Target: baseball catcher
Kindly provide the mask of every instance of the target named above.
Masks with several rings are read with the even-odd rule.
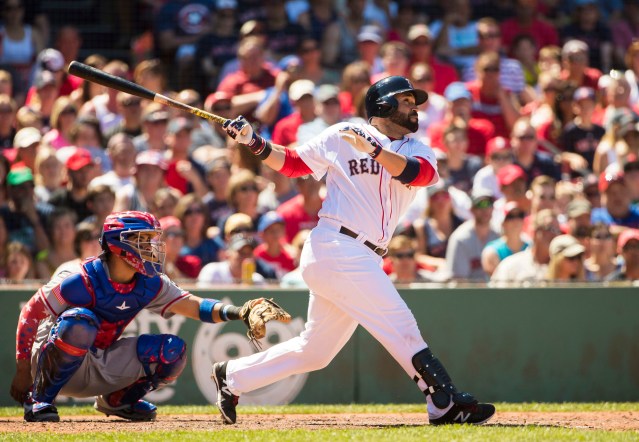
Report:
[[[159,222],[153,215],[143,212],[118,212],[106,217],[100,241],[103,252],[99,257],[86,260],[77,272],[63,271],[53,276],[50,282],[36,292],[21,311],[16,334],[16,373],[11,384],[10,395],[24,406],[24,420],[31,422],[56,422],[60,420],[54,402],[59,393],[74,397],[96,397],[94,408],[105,414],[135,421],[153,420],[156,416],[156,406],[142,399],[148,392],[159,389],[178,378],[186,364],[186,344],[180,337],[168,334],[144,334],[137,337],[120,338],[123,331],[143,308],[169,318],[175,314],[210,323],[242,319],[249,328],[248,334],[253,342],[265,335],[265,323],[271,320],[290,321],[290,315],[272,301],[261,298],[248,301],[241,307],[225,304],[215,299],[203,299],[181,289],[162,273],[164,250]]]

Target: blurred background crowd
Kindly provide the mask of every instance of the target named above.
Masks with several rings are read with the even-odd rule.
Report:
[[[431,96],[420,108],[420,129],[413,135],[435,149],[441,181],[421,190],[391,241],[383,267],[396,283],[464,281],[502,283],[618,281],[639,280],[639,39],[639,0],[118,0],[2,0],[0,14],[0,277],[5,284],[48,278],[61,266],[75,268],[82,259],[100,254],[99,236],[103,220],[111,211],[144,210],[160,218],[167,246],[165,272],[178,281],[196,281],[198,286],[245,283],[300,287],[304,285],[296,266],[307,233],[317,223],[325,186],[309,177],[290,179],[273,172],[229,138],[219,125],[67,75],[65,67],[75,59],[228,119],[244,114],[266,139],[293,148],[340,121],[365,122],[363,99],[369,84],[390,75],[404,75]]]

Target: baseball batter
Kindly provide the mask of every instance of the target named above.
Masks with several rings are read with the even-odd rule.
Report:
[[[300,268],[310,291],[307,323],[302,335],[250,356],[214,364],[212,377],[218,388],[217,405],[226,424],[236,423],[236,407],[240,395],[298,373],[316,370],[327,366],[349,339],[359,323],[371,333],[396,360],[426,395],[430,424],[464,423],[482,424],[493,416],[495,409],[492,404],[481,404],[470,394],[458,391],[441,363],[431,352],[421,335],[414,317],[381,267],[383,256],[400,217],[413,199],[418,187],[436,183],[438,179],[434,154],[429,147],[406,136],[418,129],[417,106],[427,100],[427,93],[416,89],[405,77],[393,76],[381,80],[370,87],[364,100],[370,124],[339,123],[327,129],[315,138],[293,150],[267,142],[251,128],[242,116],[225,125],[229,135],[248,147],[270,167],[289,177],[311,174],[318,180],[326,176],[327,195],[319,213],[320,221],[307,240],[302,253]]]
[[[161,272],[164,259],[164,244],[161,240],[160,224],[153,215],[142,212],[120,212],[109,215],[105,220],[100,241],[103,251],[102,256],[85,261],[78,272],[62,271],[36,293],[23,308],[18,322],[16,351],[17,369],[10,390],[11,396],[25,407],[24,420],[31,422],[58,422],[59,417],[54,401],[59,393],[74,397],[96,396],[95,409],[107,415],[114,415],[131,420],[153,420],[156,415],[156,406],[141,399],[150,391],[160,388],[175,380],[184,370],[186,345],[180,337],[168,334],[149,335],[119,339],[124,329],[143,308],[168,318],[175,314],[207,322],[216,322],[241,319],[249,324],[252,337],[260,338],[266,321],[279,318],[278,306],[262,299],[248,301],[241,307],[226,305],[215,299],[202,299],[182,290]]]

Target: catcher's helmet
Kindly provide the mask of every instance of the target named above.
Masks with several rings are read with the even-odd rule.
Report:
[[[109,250],[129,264],[138,272],[147,276],[154,276],[162,271],[165,255],[165,243],[160,241],[162,230],[158,221],[155,216],[149,213],[137,211],[114,212],[106,218],[104,223],[100,241],[103,250]]]
[[[423,103],[429,98],[427,92],[419,89],[414,89],[412,84],[407,78],[400,76],[390,76],[376,82],[368,90],[365,99],[366,112],[369,120],[373,117],[379,117],[384,118],[389,116],[398,105],[395,95],[408,92],[412,93],[418,106]]]

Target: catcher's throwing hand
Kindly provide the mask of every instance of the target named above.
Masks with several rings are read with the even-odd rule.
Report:
[[[18,360],[17,365],[16,373],[12,381],[10,389],[10,394],[13,399],[22,404],[26,401],[29,391],[33,383],[30,367],[30,362],[28,359]]]
[[[257,340],[263,338],[266,334],[266,323],[272,320],[277,320],[284,323],[290,322],[292,318],[288,312],[287,312],[271,299],[260,298],[246,301],[240,311],[240,318],[244,321],[248,328],[247,335],[249,339],[258,351],[262,348]]]
[[[360,128],[349,126],[344,127],[346,128],[340,129],[339,134],[342,139],[350,144],[358,151],[366,153],[370,155],[377,151],[381,150],[382,146],[370,135]]]

